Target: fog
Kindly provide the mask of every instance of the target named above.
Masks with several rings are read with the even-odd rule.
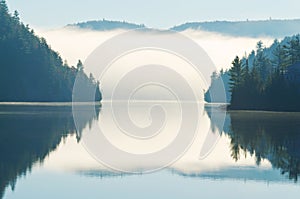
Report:
[[[60,28],[62,29],[44,30],[37,30],[38,35],[45,38],[50,45],[54,50],[59,52],[63,59],[68,61],[69,65],[75,65],[80,58],[83,62],[91,52],[98,46],[105,41],[119,34],[126,32],[128,30],[101,31],[85,30],[74,28]],[[233,59],[236,55],[243,56],[255,49],[256,43],[260,40],[262,40],[266,47],[270,46],[275,38],[265,37],[258,38],[242,37],[236,37],[228,36],[216,33],[202,31],[200,30],[185,30],[182,34],[190,38],[199,44],[207,53],[215,64],[217,68],[229,68]]]
[[[232,62],[236,55],[242,57],[246,54],[250,54],[252,50],[255,50],[257,42],[261,40],[266,47],[270,46],[273,42],[275,38],[265,37],[258,38],[244,37],[238,37],[228,36],[216,33],[200,31],[198,30],[188,30],[183,32],[183,34],[189,37],[199,44],[206,51],[213,61],[218,69],[222,68],[226,69],[230,68]]]
[[[262,40],[267,47],[272,44],[274,38],[258,38],[236,37],[227,36],[216,33],[206,32],[198,30],[185,30],[182,34],[197,43],[207,54],[213,63],[211,64],[206,60],[200,64],[210,66],[205,68],[205,77],[196,76],[194,69],[189,69],[191,65],[187,62],[179,59],[175,56],[171,56],[170,53],[147,50],[132,53],[120,58],[111,65],[106,76],[105,75],[100,78],[97,72],[101,66],[90,67],[86,67],[85,70],[88,74],[91,73],[101,82],[101,89],[103,94],[103,99],[111,99],[113,95],[118,96],[118,99],[126,99],[133,98],[141,100],[148,100],[153,98],[153,96],[159,96],[160,100],[173,100],[177,97],[162,94],[167,91],[156,85],[156,89],[151,85],[144,86],[150,75],[157,79],[157,73],[164,73],[160,80],[170,79],[169,83],[173,83],[172,86],[166,86],[168,92],[180,91],[179,96],[184,96],[186,101],[200,100],[203,101],[203,90],[207,89],[210,83],[210,75],[214,70],[227,69],[230,67],[232,61],[236,55],[241,57],[255,49],[257,41]],[[104,42],[113,37],[126,32],[126,30],[100,31],[85,30],[73,28],[63,28],[52,30],[38,30],[37,34],[47,40],[52,49],[59,52],[62,57],[70,65],[76,66],[78,60],[80,59],[85,63],[86,58],[99,46]],[[175,74],[173,76],[166,70],[165,72],[140,72],[133,75],[125,81],[123,74],[126,74],[136,66],[144,66],[148,64],[157,65],[165,65],[174,70],[186,82],[182,83],[176,81]],[[187,88],[191,88],[195,95],[188,93]],[[199,57],[203,57],[203,53],[199,52]],[[119,93],[114,93],[119,87]],[[133,90],[129,91],[125,88],[132,88]],[[202,66],[201,71],[203,76],[203,66]],[[156,67],[156,71],[161,71],[161,70]],[[192,50],[190,54],[196,54]],[[188,87],[184,86],[187,81]],[[135,83],[131,80],[137,80]]]

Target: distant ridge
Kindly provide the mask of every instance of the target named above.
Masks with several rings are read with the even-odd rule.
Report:
[[[172,27],[171,30],[178,31],[184,31],[188,29],[196,30],[200,30],[219,33],[231,36],[259,37],[263,36],[276,37],[283,37],[291,35],[300,34],[300,19],[295,19],[277,20],[269,19],[271,20],[247,21],[238,21],[234,22],[230,21],[225,21],[203,22],[191,22]]]
[[[218,33],[225,35],[231,36],[248,37],[252,37],[256,38],[266,36],[264,37],[269,37],[282,38],[286,36],[296,35],[300,33],[300,19],[268,19],[270,20],[238,21],[222,21],[200,22],[189,22],[179,25],[170,28],[170,30],[181,32],[189,29],[194,30],[199,30]],[[69,24],[65,27],[75,27],[83,29],[89,29],[93,30],[102,31],[120,29],[125,29],[127,30],[143,28],[148,28],[143,24],[139,24],[131,23],[123,21],[115,21],[103,19],[104,20],[97,20],[82,22],[73,24]]]
[[[96,20],[84,22],[82,22],[74,24],[70,24],[65,27],[75,27],[84,29],[88,29],[102,31],[108,30],[123,29],[128,29],[128,30],[132,29],[145,28],[145,25],[143,24],[136,24],[123,21],[113,21],[102,19],[104,20]]]

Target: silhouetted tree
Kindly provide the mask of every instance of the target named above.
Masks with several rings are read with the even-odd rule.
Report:
[[[95,89],[97,96],[96,101],[101,100],[101,96],[98,83],[94,79],[90,79],[84,72],[82,62],[79,61],[77,68],[69,67],[67,63],[64,63],[58,53],[52,50],[44,38],[37,37],[29,27],[20,22],[19,14],[16,10],[12,17],[8,12],[7,6],[4,0],[0,0],[0,61],[1,65],[0,82],[0,101],[36,101],[40,102],[49,101],[72,101],[72,92],[75,79],[80,71],[80,78],[82,78],[83,87],[93,89]]]
[[[232,92],[235,88],[236,88],[240,86],[243,80],[244,72],[241,62],[238,56],[236,56],[236,57],[232,63],[232,66],[229,71],[230,79],[230,83],[231,87],[230,88]]]
[[[290,73],[289,70],[290,65],[300,62],[300,48],[299,35],[289,38],[287,38],[280,43],[276,39],[270,48],[265,48],[260,40],[257,44],[256,54],[251,53],[248,57],[244,57],[241,62],[237,56],[233,61],[231,69],[229,70],[230,80],[231,103],[230,107],[234,109],[261,110],[294,111],[300,111],[300,78],[294,82],[287,79],[287,74]],[[250,69],[249,59],[253,59],[253,65]],[[293,67],[299,67],[298,65]]]

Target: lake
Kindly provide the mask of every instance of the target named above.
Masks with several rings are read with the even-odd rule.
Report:
[[[14,103],[0,104],[0,198],[46,198],[139,198],[278,198],[298,198],[300,193],[299,179],[300,167],[300,113],[286,113],[239,111],[225,111],[222,107],[197,104],[198,111],[194,111],[195,104],[182,104],[163,102],[164,109],[160,109],[157,103],[141,102],[128,106],[122,103],[118,104],[105,103],[101,105],[79,105],[72,111],[72,105],[67,103]],[[151,130],[156,130],[159,134],[151,134]],[[111,143],[114,148],[110,149],[107,143]],[[114,127],[114,121],[119,124]],[[180,133],[175,132],[180,128]]]

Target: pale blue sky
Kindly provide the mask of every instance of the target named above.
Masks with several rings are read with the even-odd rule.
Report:
[[[149,27],[160,28],[167,28],[189,21],[202,21],[225,20],[268,19],[269,17],[276,18],[300,18],[300,0],[205,0],[150,0],[146,1],[138,0],[84,0],[80,1],[72,0],[51,0],[47,1],[35,0],[7,0],[10,10],[18,10],[24,23],[29,24],[33,27],[59,27],[71,23],[96,19],[124,20],[129,22],[142,23]]]

